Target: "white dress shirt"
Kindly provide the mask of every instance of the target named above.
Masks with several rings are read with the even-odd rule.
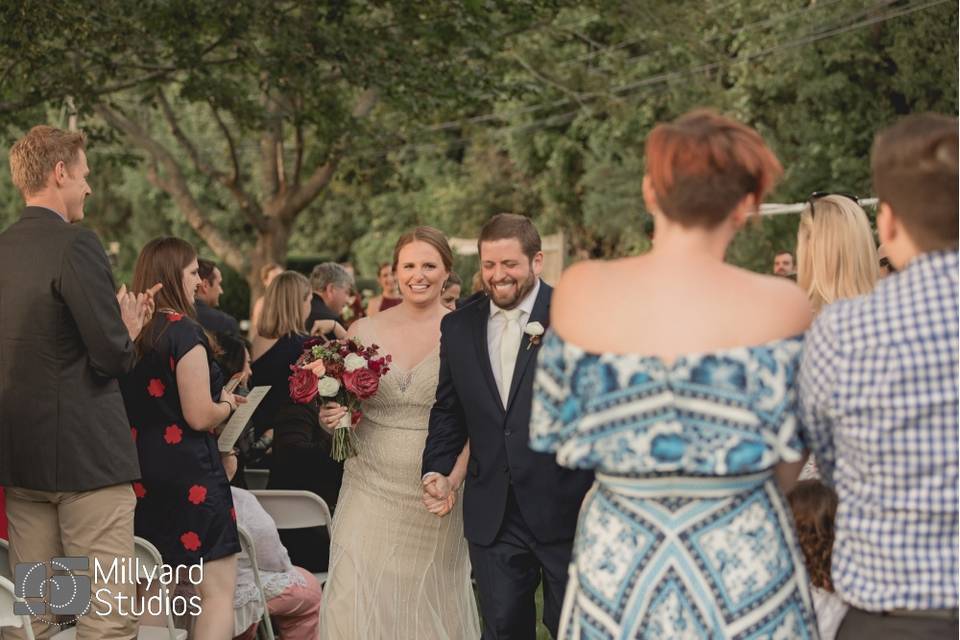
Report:
[[[490,302],[489,319],[487,329],[487,338],[488,354],[496,383],[502,395],[502,377],[500,369],[500,347],[506,320],[499,307],[495,305],[491,297]],[[542,281],[538,278],[534,287],[524,298],[517,307],[521,312],[519,322],[521,329],[529,322]]]

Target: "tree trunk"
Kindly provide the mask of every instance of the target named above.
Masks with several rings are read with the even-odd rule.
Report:
[[[256,243],[249,256],[246,273],[242,274],[250,288],[250,313],[252,318],[252,312],[255,301],[263,295],[265,288],[260,278],[260,272],[263,266],[270,263],[276,263],[285,268],[286,255],[292,228],[292,221],[287,221],[273,216],[268,222],[267,229],[257,235]]]

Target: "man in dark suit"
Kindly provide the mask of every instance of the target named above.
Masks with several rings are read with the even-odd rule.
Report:
[[[501,213],[489,221],[481,232],[479,246],[484,285],[490,295],[447,315],[441,323],[441,360],[437,396],[431,415],[423,459],[424,501],[452,499],[454,487],[449,477],[456,466],[467,464],[464,497],[464,529],[479,590],[485,638],[535,639],[536,633],[534,593],[542,580],[544,591],[544,623],[556,637],[579,506],[593,479],[593,473],[560,468],[552,456],[534,452],[527,445],[538,337],[549,323],[551,288],[539,279],[543,258],[539,234],[527,217]],[[469,440],[469,458],[458,459]],[[464,476],[460,469],[453,478]]]
[[[125,608],[136,594],[133,584],[120,584],[116,575],[105,581],[94,575],[95,562],[107,571],[115,558],[132,558],[135,497],[130,483],[140,475],[136,451],[116,378],[131,370],[136,360],[133,341],[153,310],[152,297],[159,285],[146,294],[116,293],[107,255],[95,233],[76,224],[83,218],[84,199],[90,192],[83,134],[38,125],[10,149],[12,179],[28,204],[19,220],[0,235],[0,483],[7,488],[11,563],[47,563],[60,556],[83,556],[90,562],[87,571],[77,567],[72,573],[91,577],[93,593],[103,593],[113,604],[110,615],[95,597],[90,611],[78,618],[77,635],[81,638],[135,638],[136,620],[118,613],[116,597],[123,597]],[[57,609],[47,611],[38,603],[34,625],[35,633],[44,633]]]
[[[331,321],[343,325],[342,314],[349,300],[354,281],[353,276],[342,266],[333,262],[327,262],[316,265],[311,272],[310,280],[314,291],[311,303],[311,312],[306,322],[306,330],[312,335],[315,331],[315,322],[320,321]],[[333,339],[337,337],[337,332],[330,330],[323,335],[328,339]]]
[[[216,264],[209,260],[200,258],[198,263],[201,282],[197,290],[195,298],[195,305],[198,322],[208,331],[217,334],[240,336],[238,321],[230,315],[218,309],[220,297],[223,293],[222,282],[222,274]]]

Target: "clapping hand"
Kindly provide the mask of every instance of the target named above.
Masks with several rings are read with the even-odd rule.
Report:
[[[131,340],[135,340],[144,326],[151,318],[155,310],[155,295],[162,288],[162,284],[158,283],[145,292],[137,294],[128,291],[124,283],[117,294],[117,300],[120,307],[121,315]]]
[[[452,509],[455,504],[456,498],[456,493],[451,484],[449,478],[438,473],[434,473],[427,476],[422,482],[423,490],[422,500],[426,508],[432,513],[440,517],[447,515]]]

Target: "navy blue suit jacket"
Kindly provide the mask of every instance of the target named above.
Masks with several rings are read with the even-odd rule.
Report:
[[[458,456],[469,439],[470,451],[464,493],[464,525],[466,538],[475,544],[489,545],[497,538],[506,508],[508,492],[511,486],[524,520],[539,542],[549,543],[573,539],[581,501],[593,480],[592,472],[568,470],[557,465],[553,455],[532,451],[528,445],[533,383],[538,347],[529,343],[529,337],[524,334],[519,350],[507,406],[503,407],[490,362],[487,341],[487,326],[490,309],[489,297],[482,298],[445,316],[441,324],[440,369],[436,400],[430,415],[429,430],[423,456],[423,472],[450,473]],[[548,326],[552,288],[542,283],[529,321]]]

